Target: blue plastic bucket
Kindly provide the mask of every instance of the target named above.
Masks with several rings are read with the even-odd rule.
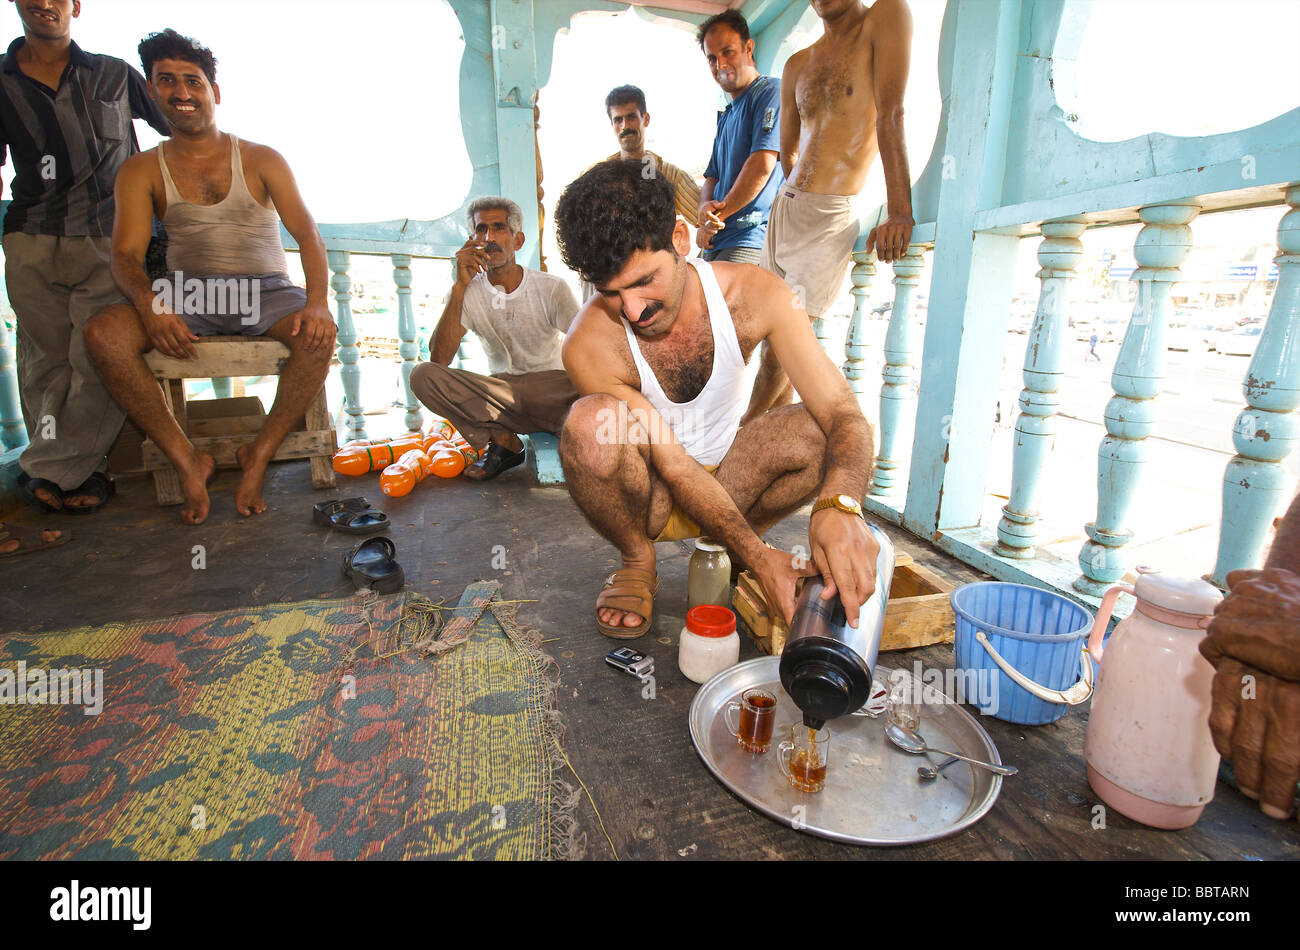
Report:
[[[974,671],[974,679],[984,681],[977,690],[966,689],[968,701],[974,700],[981,713],[1014,723],[1032,725],[1053,722],[1064,714],[1067,706],[1085,701],[1092,691],[1092,661],[1080,662],[1093,621],[1091,612],[1059,594],[1021,584],[988,582],[965,585],[952,592],[951,603],[956,617],[955,646],[956,666],[959,671]],[[1048,700],[1019,684],[996,662],[995,655],[1039,692],[1064,694]]]

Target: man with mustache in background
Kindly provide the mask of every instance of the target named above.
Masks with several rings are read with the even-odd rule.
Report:
[[[673,186],[676,211],[694,228],[698,226],[698,209],[700,202],[700,186],[689,174],[646,148],[646,130],[650,122],[643,91],[635,85],[624,85],[612,89],[605,99],[606,112],[619,143],[620,151],[607,158],[632,159],[643,162],[646,174],[659,174]]]
[[[475,199],[466,211],[472,235],[456,255],[456,279],[429,345],[431,361],[416,366],[410,377],[411,390],[423,405],[450,422],[476,449],[487,445],[482,457],[462,473],[472,480],[487,481],[526,460],[520,434],[538,431],[558,433],[577,393],[563,368],[560,351],[565,334],[579,309],[570,287],[558,276],[518,265],[515,258],[524,241],[522,210],[515,202],[497,195]],[[450,367],[466,331],[473,331],[480,339],[488,357],[491,376]]]

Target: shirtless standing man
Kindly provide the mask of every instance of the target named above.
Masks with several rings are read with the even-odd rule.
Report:
[[[872,433],[850,389],[817,342],[808,320],[776,277],[750,265],[686,259],[691,244],[686,223],[675,214],[671,190],[664,178],[644,179],[639,162],[605,161],[567,187],[556,207],[557,237],[564,261],[599,289],[580,311],[563,345],[564,364],[582,397],[573,405],[562,432],[561,455],[570,494],[593,526],[619,549],[623,565],[608,578],[596,601],[596,625],[607,636],[631,639],[648,631],[658,581],[654,543],[707,535],[726,545],[760,580],[768,600],[788,621],[794,610],[796,580],[817,573],[828,583],[828,598],[838,591],[851,624],[873,589],[877,545],[862,516],[860,503],[872,465]],[[803,399],[736,429],[748,397],[745,365],[759,343],[768,341]],[[760,536],[771,524],[817,497],[808,527],[813,566],[765,545]]]
[[[199,525],[211,507],[206,485],[214,469],[213,456],[197,451],[165,406],[161,390],[145,363],[144,354],[155,348],[176,359],[194,359],[197,335],[267,335],[291,349],[279,378],[276,398],[255,440],[239,447],[237,457],[243,473],[234,497],[240,515],[258,514],[266,510],[261,488],[270,459],[324,382],[333,352],[335,325],[327,304],[329,277],[324,244],[283,156],[269,147],[240,140],[216,127],[215,108],[221,101],[211,51],[169,29],[149,36],[139,47],[151,94],[171,128],[172,139],[125,162],[117,177],[111,272],[129,302],[102,309],[86,326],[84,337],[110,393],[175,466],[185,498],[180,520]],[[161,219],[169,235],[167,266],[173,286],[166,291],[152,284],[145,271],[144,261],[154,215]],[[305,291],[290,282],[279,227],[281,222],[298,244],[307,286]],[[232,312],[231,304],[255,301],[249,312]],[[202,281],[206,293],[189,293],[194,281]],[[228,293],[237,286],[237,302]]]
[[[866,251],[874,250],[883,263],[898,260],[906,253],[914,224],[903,125],[903,101],[909,65],[913,21],[905,0],[877,0],[869,9],[859,0],[812,0],[811,5],[824,22],[823,38],[790,56],[783,71],[780,128],[781,161],[786,178],[772,206],[762,265],[788,282],[801,296],[810,318],[822,317],[834,303],[848,268],[860,225],[852,206],[878,153],[886,178],[887,216],[867,237]],[[791,400],[790,382],[766,350],[746,419]]]

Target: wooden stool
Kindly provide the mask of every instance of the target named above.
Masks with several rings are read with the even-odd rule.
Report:
[[[241,446],[254,440],[266,417],[259,400],[254,397],[203,400],[187,405],[184,389],[184,379],[279,375],[290,350],[283,343],[268,337],[212,336],[193,341],[199,357],[194,360],[174,359],[154,349],[145,355],[146,364],[161,384],[167,406],[196,449],[212,455],[218,468],[240,467],[235,453]],[[336,486],[331,457],[338,448],[323,385],[308,407],[298,430],[288,434],[273,456],[273,460],[309,458],[313,485],[317,489]],[[181,504],[184,500],[176,470],[152,440],[145,439],[142,448],[144,467],[153,473],[159,505]]]

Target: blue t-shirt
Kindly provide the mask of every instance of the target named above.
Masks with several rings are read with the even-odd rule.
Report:
[[[764,150],[780,153],[780,79],[760,75],[744,92],[719,113],[715,141],[705,177],[715,179],[714,200],[724,197],[737,179],[745,162],[753,152]],[[712,249],[719,250],[734,247],[762,248],[764,242],[769,212],[777,191],[785,179],[779,159],[764,188],[753,201],[725,220],[725,227],[713,238]]]

